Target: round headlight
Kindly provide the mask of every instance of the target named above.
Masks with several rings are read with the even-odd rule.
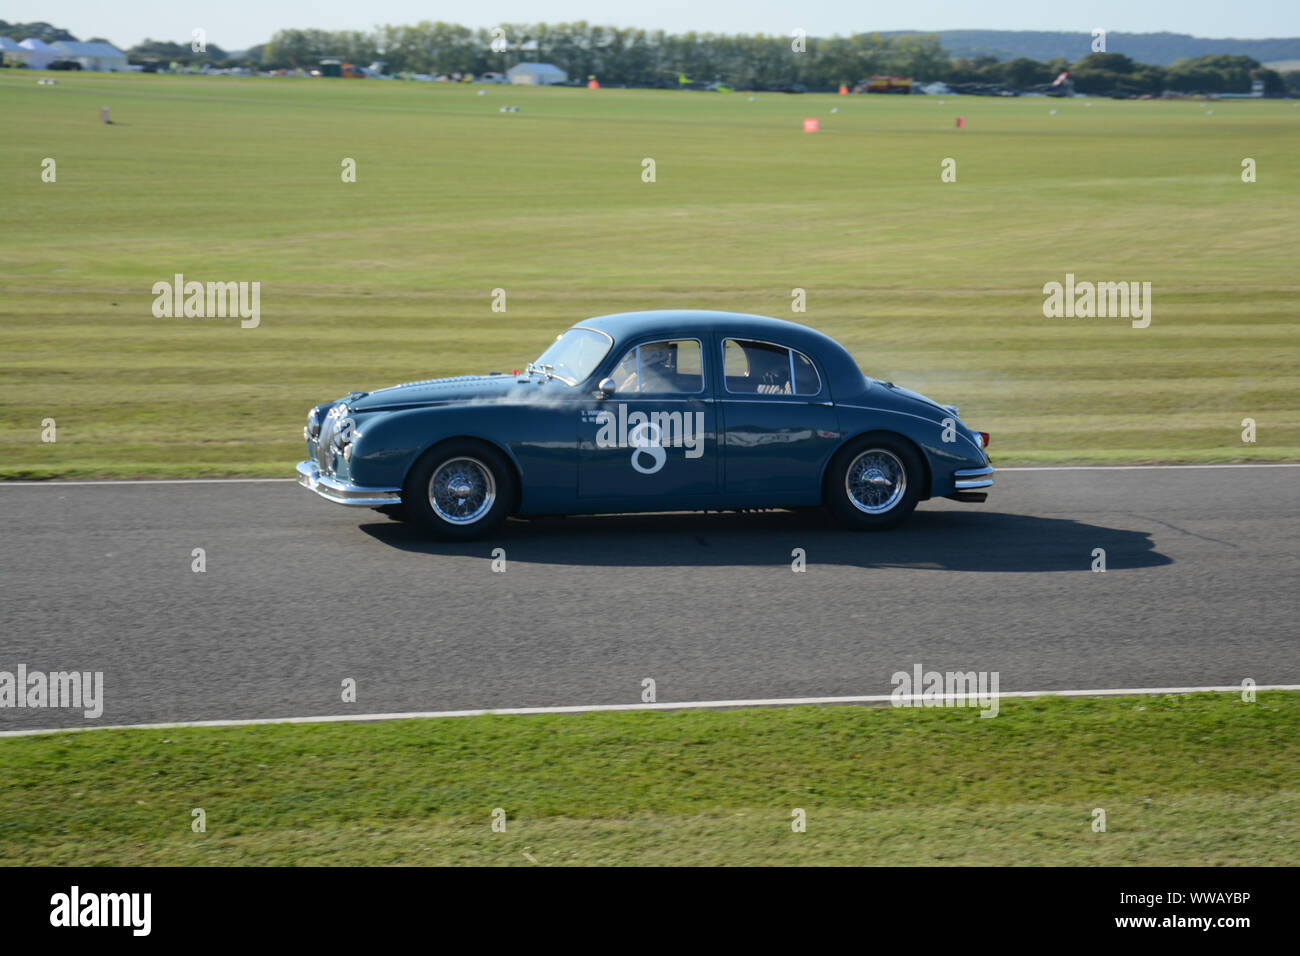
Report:
[[[317,409],[313,407],[310,411],[307,417],[307,424],[304,429],[304,436],[313,440],[319,437],[321,425]]]
[[[350,418],[344,418],[336,425],[331,438],[331,452],[343,456],[345,460],[350,460],[352,443],[356,434],[355,421]]]

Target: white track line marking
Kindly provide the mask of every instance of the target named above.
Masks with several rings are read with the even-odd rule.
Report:
[[[40,481],[24,480],[8,481],[0,480],[0,487],[59,487],[109,485],[160,485],[214,483],[285,483],[296,482],[297,478],[194,478],[190,479],[137,479],[51,480]],[[1005,472],[1127,470],[1243,468],[1250,469],[1275,468],[1300,468],[1300,462],[1292,463],[1161,464],[1151,465],[1076,465],[1054,466],[1020,466],[996,467],[996,473]]]
[[[902,695],[883,694],[862,696],[751,699],[683,702],[577,705],[442,711],[194,721],[124,725],[88,726],[0,731],[0,738],[55,733],[134,729],[145,730],[285,724],[299,724],[345,722],[373,722],[412,719],[450,718],[496,715],[525,715],[628,711],[649,711],[840,704],[888,703],[896,699],[919,703],[925,699],[925,694]],[[1003,692],[985,696],[998,698],[1137,696],[1222,692],[1240,693],[1243,689],[1240,685],[1220,686]],[[1287,685],[1259,685],[1251,689],[1258,691],[1300,691],[1300,684]],[[958,700],[960,695],[937,695],[930,700]]]
[[[44,481],[0,481],[0,487],[10,486],[25,487],[59,487],[105,485],[159,485],[217,483],[245,483],[296,482],[296,478],[194,478],[192,479],[112,479],[90,480],[61,480],[55,479]]]
[[[1233,468],[1291,468],[1300,467],[1300,463],[1225,463],[1223,464],[1176,464],[1154,465],[1086,465],[1064,466],[1019,466],[997,467],[995,472],[1017,472],[1095,470],[1147,470],[1170,469],[1210,469]]]

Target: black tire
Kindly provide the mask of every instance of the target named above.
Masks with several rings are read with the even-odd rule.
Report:
[[[502,453],[485,442],[469,439],[452,439],[432,448],[421,457],[409,472],[403,491],[403,504],[407,519],[443,540],[474,540],[496,531],[516,506],[518,486],[513,469]],[[466,489],[468,493],[462,499],[457,493]],[[432,486],[437,477],[437,488]]]
[[[918,453],[910,443],[891,433],[870,433],[854,439],[838,452],[828,468],[823,491],[823,503],[839,522],[850,529],[867,531],[882,530],[897,526],[911,514],[920,499],[925,471]]]

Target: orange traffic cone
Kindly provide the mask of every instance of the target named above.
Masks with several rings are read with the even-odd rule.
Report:
[[[838,95],[848,95],[848,90],[847,85],[841,84],[838,91]]]
[[[959,116],[956,120],[956,128],[965,128],[965,120],[964,116]]]

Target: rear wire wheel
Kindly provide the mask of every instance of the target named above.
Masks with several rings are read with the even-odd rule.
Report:
[[[859,437],[839,452],[828,469],[823,492],[823,501],[828,510],[844,525],[855,530],[882,530],[897,526],[911,514],[920,498],[924,469],[916,450],[905,441],[884,432]]]

